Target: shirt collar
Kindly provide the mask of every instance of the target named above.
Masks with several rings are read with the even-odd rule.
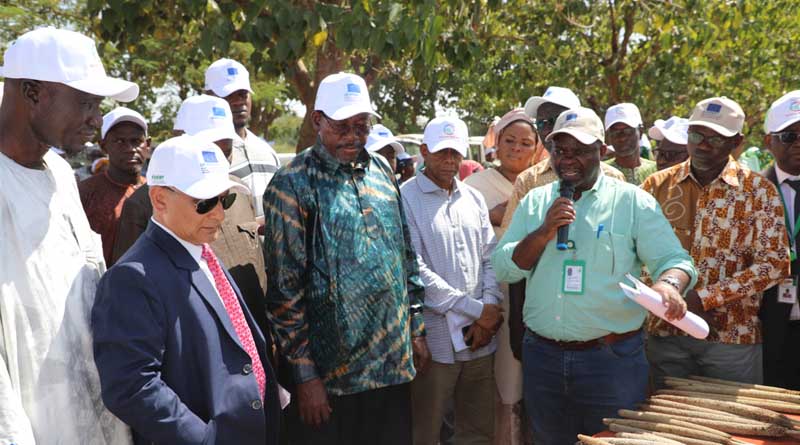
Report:
[[[422,172],[416,176],[420,188],[423,193],[433,193],[441,191],[447,193],[448,191],[443,189],[436,184]],[[460,192],[462,182],[455,177],[453,179],[454,183],[453,194]]]
[[[737,187],[740,185],[738,177],[738,174],[741,170],[741,166],[730,155],[728,162],[718,177],[714,181],[720,179],[731,187]],[[691,158],[681,163],[677,175],[678,182],[682,182],[691,176],[696,182],[696,180],[691,173]]]
[[[775,163],[774,165],[778,184],[782,184],[784,181],[789,180],[799,180],[800,176],[793,176],[788,173],[784,171]]]
[[[166,232],[182,245],[187,251],[194,260],[199,264],[202,259],[202,246],[194,244],[184,240],[176,235],[175,233],[159,222],[153,217],[151,217],[151,221]]]
[[[351,163],[342,163],[332,155],[328,151],[323,145],[318,136],[317,140],[311,151],[321,160],[323,170],[330,172],[334,172],[341,168],[347,170],[368,170],[371,159],[370,155],[365,148],[360,152],[356,160]]]

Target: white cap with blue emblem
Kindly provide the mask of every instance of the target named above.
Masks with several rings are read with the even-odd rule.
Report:
[[[147,182],[149,186],[156,186],[173,187],[196,199],[208,199],[220,195],[227,190],[237,188],[247,192],[246,187],[229,179],[229,169],[230,165],[221,150],[214,143],[207,140],[188,135],[183,135],[165,141],[158,146],[153,153],[147,172]]]

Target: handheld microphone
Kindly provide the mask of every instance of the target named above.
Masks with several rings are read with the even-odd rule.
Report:
[[[557,241],[556,248],[559,250],[568,250],[569,225],[563,225],[557,229]],[[573,183],[566,181],[561,181],[560,186],[560,197],[564,197],[572,200],[575,190],[575,186]]]

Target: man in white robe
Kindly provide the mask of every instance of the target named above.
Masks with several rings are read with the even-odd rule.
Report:
[[[92,39],[71,31],[42,27],[21,36],[6,50],[0,76],[5,78],[3,101],[0,107],[0,445],[67,444],[115,445],[132,443],[129,429],[105,408],[100,397],[99,380],[93,358],[89,318],[97,283],[105,268],[99,236],[92,232],[83,211],[73,173],[69,165],[48,147],[79,147],[94,137],[101,124],[100,103],[105,96],[127,102],[138,96],[138,86],[126,81],[107,77]]]

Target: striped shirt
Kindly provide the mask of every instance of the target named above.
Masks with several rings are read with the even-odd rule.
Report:
[[[425,307],[423,312],[427,333],[426,339],[434,361],[449,364],[476,359],[493,353],[497,346],[495,338],[487,345],[473,352],[468,349],[455,353],[445,314],[451,311],[475,320],[480,317],[484,304],[498,304],[503,300],[489,259],[496,242],[485,201],[478,191],[456,179],[452,194],[438,187],[423,173],[403,184],[401,193],[413,244],[417,254],[417,261],[425,291]]]
[[[291,368],[295,383],[301,383],[320,377],[332,395],[347,395],[411,381],[415,375],[412,357],[411,336],[423,335],[424,327],[421,317],[410,317],[410,304],[422,304],[423,292],[398,187],[387,163],[364,149],[355,163],[340,163],[319,143],[298,155],[275,175],[264,195],[265,221],[264,253],[268,279],[266,299],[267,309],[281,353]]]
[[[251,191],[254,209],[257,217],[263,216],[262,198],[265,190],[280,166],[280,162],[274,149],[265,141],[246,129],[246,137],[244,142],[234,142],[231,158],[231,165],[229,173],[241,179]]]

